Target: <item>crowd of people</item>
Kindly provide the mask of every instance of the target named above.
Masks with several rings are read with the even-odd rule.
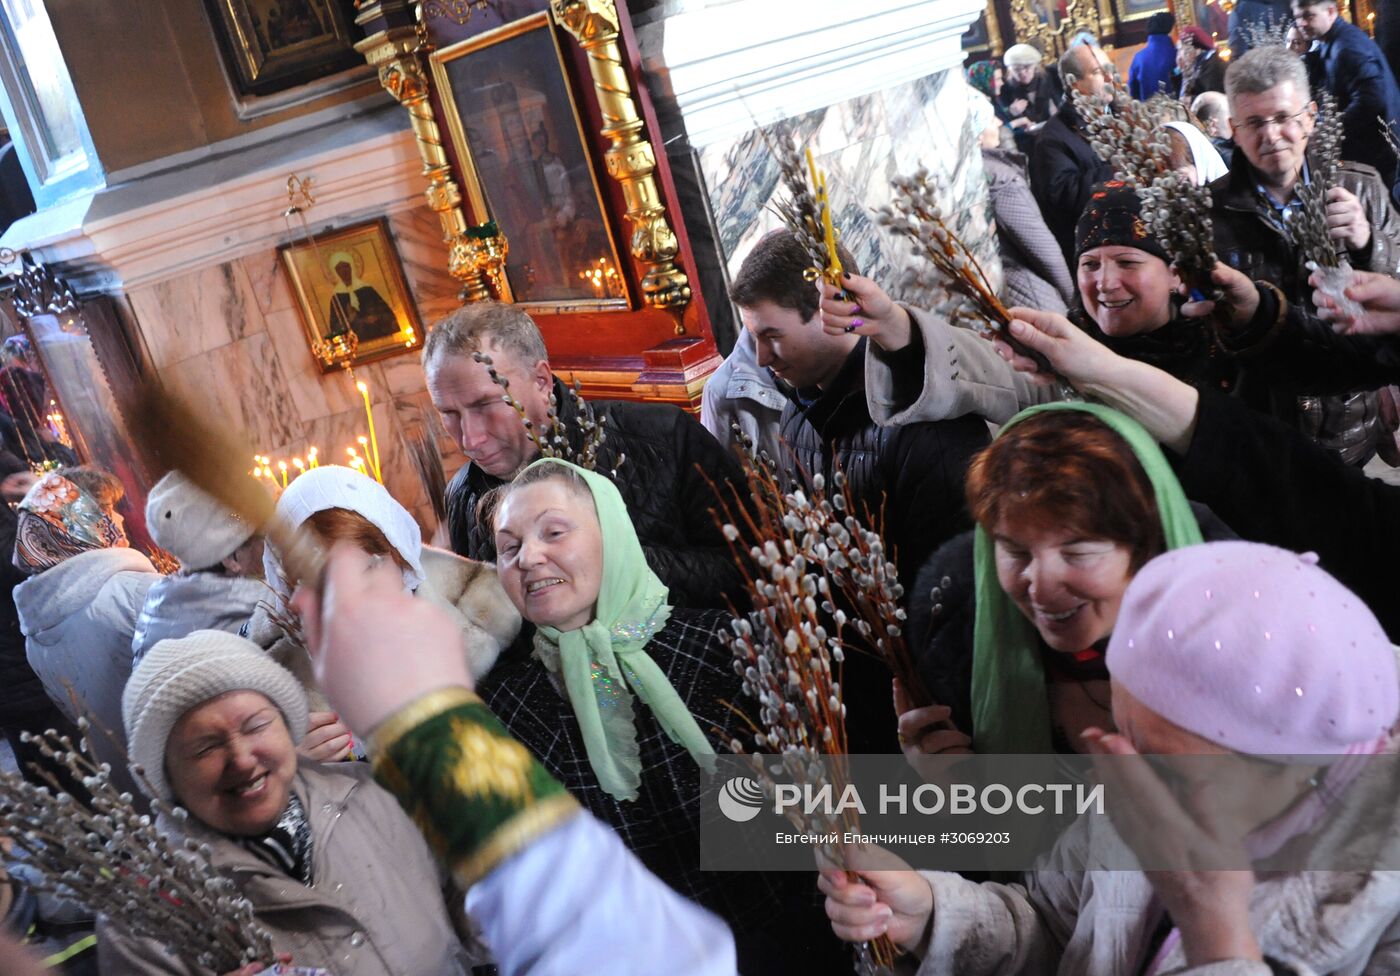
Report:
[[[125,537],[121,481],[78,464],[0,481],[0,547],[10,554],[0,588],[0,706],[21,772],[82,799],[89,788],[25,734],[90,722],[89,747],[168,835],[203,851],[250,903],[278,955],[237,970],[244,976],[279,963],[339,976],[403,974],[813,974],[851,971],[840,943],[888,938],[904,971],[926,974],[1351,974],[1400,972],[1400,873],[1378,869],[1308,873],[1250,868],[1282,844],[1342,844],[1334,804],[1377,804],[1343,760],[1400,753],[1394,548],[1400,541],[1400,488],[1361,469],[1400,461],[1400,237],[1395,161],[1378,128],[1400,110],[1400,91],[1382,54],[1326,0],[1291,0],[1295,41],[1243,33],[1226,61],[1211,34],[1155,16],[1125,91],[1092,38],[1069,48],[1055,65],[1024,43],[968,69],[971,127],[980,140],[1013,323],[992,342],[933,310],[899,302],[844,254],[842,287],[811,279],[809,254],[791,230],[758,239],[731,280],[743,331],[704,391],[700,420],[669,404],[577,400],[554,374],[540,329],[514,304],[471,302],[432,325],[421,356],[431,402],[465,459],[446,490],[448,550],[426,545],[415,517],[377,481],[350,468],[319,466],[296,477],[276,499],[277,538],[311,540],[329,554],[323,569],[291,556],[179,470],[166,474],[147,496],[146,528],[179,569],[163,576]],[[1076,823],[1035,871],[992,880],[902,865],[802,873],[705,871],[699,853],[704,775],[733,740],[753,736],[728,635],[747,605],[749,571],[715,513],[746,525],[754,451],[784,486],[843,485],[854,511],[878,524],[903,592],[904,634],[928,700],[917,700],[876,658],[851,655],[840,676],[849,753],[904,754],[917,770],[931,757],[960,754],[1239,757],[1254,818],[1230,831],[1149,781],[1139,784],[1140,816],[1170,812],[1242,861],[1227,872],[1191,860],[1149,872],[1082,869],[1103,824]],[[1171,164],[1211,194],[1215,297],[1191,291],[1143,216],[1144,199],[1097,156],[1072,93],[1110,107],[1123,97],[1171,102]],[[86,918],[2,843],[0,969],[25,973],[24,939],[57,971],[217,976],[121,917]],[[1323,91],[1334,99],[1346,132],[1325,219],[1332,246],[1354,271],[1342,295],[1323,283],[1291,233],[1317,161],[1311,141]],[[1162,854],[1185,836],[1139,829]]]

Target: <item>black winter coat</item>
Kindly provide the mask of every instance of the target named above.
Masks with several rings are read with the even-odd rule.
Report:
[[[672,405],[604,400],[591,403],[600,418],[606,417],[606,439],[599,451],[598,470],[607,471],[625,454],[616,482],[651,568],[670,590],[670,602],[676,606],[727,608],[726,598],[739,592],[740,576],[727,544],[711,513],[718,503],[706,476],[725,492],[725,501],[733,505],[734,495],[725,490],[726,485],[742,486],[745,480],[735,458],[691,416]],[[474,560],[495,561],[494,533],[477,515],[480,497],[505,482],[468,463],[453,477],[445,495],[452,550]],[[576,406],[561,382],[556,377],[554,391],[561,421],[573,440],[577,438]]]
[[[1072,275],[1074,270],[1075,227],[1088,202],[1093,185],[1113,178],[1113,168],[1096,154],[1084,134],[1084,124],[1072,103],[1067,101],[1059,113],[1044,126],[1036,140],[1030,167],[1032,191],[1048,226],[1059,244]]]
[[[1392,642],[1400,642],[1400,602],[1396,598],[1396,553],[1400,551],[1400,488],[1366,476],[1359,470],[1342,464],[1294,430],[1248,409],[1232,398],[1202,393],[1195,432],[1185,457],[1171,459],[1186,494],[1209,506],[1243,538],[1302,552],[1317,552],[1321,566],[1361,597],[1376,615]]]
[[[1224,82],[1226,67],[1218,54],[1212,52],[1208,57],[1203,54],[1197,57],[1197,70],[1181,96],[1188,106],[1201,94],[1207,92],[1225,92]],[[1178,68],[1172,75],[1179,85],[1182,80],[1181,73]]]
[[[1388,189],[1396,183],[1397,159],[1385,142],[1377,119],[1400,120],[1400,89],[1381,48],[1360,28],[1339,16],[1330,30],[1321,38],[1316,51],[1309,54],[1320,64],[1326,87],[1333,95],[1342,114],[1343,134],[1342,154],[1344,158],[1372,166],[1379,172],[1382,181]]]
[[[806,475],[821,474],[829,485],[838,466],[848,480],[859,512],[864,506],[877,515],[883,510],[884,535],[906,590],[927,555],[970,524],[964,509],[964,482],[970,458],[990,441],[985,423],[976,416],[890,427],[878,426],[869,414],[864,378],[866,340],[861,339],[833,383],[805,407],[795,397],[784,410],[780,431]],[[851,655],[846,658],[844,680],[850,753],[898,752],[889,671],[866,655]]]

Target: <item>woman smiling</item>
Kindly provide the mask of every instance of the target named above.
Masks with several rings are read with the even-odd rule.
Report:
[[[843,956],[822,930],[801,876],[700,870],[701,768],[713,769],[714,751],[707,733],[726,743],[747,728],[725,702],[739,700],[740,681],[719,635],[731,623],[728,612],[671,607],[668,590],[649,568],[619,492],[607,478],[563,461],[546,458],[525,469],[495,502],[494,521],[499,577],[509,599],[537,629],[531,655],[500,660],[477,690],[499,719],[584,806],[609,825],[651,870],[675,889],[719,914],[734,929],[740,972],[813,972],[842,971]]]

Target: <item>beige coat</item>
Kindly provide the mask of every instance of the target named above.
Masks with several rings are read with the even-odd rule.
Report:
[[[976,884],[952,873],[925,873],[935,896],[929,947],[916,976],[1129,976],[1143,971],[1161,912],[1146,874],[1134,871],[1054,869],[1095,864],[1124,863],[1121,854],[1108,859],[1101,852],[1124,845],[1104,817],[1091,830],[1086,819],[1070,829],[1051,854],[1046,869],[1026,876],[1026,884]],[[1250,906],[1252,928],[1265,956],[1288,967],[1299,976],[1379,976],[1400,973],[1400,871],[1317,871],[1259,876]],[[1400,833],[1391,787],[1382,786],[1346,800],[1309,846],[1315,852],[1345,850],[1366,824],[1369,836],[1385,836],[1391,844],[1380,863],[1394,863]],[[1271,976],[1268,964],[1234,959],[1188,968],[1180,941],[1158,969],[1158,976]],[[1317,854],[1316,864],[1344,864],[1339,855]],[[1373,819],[1385,818],[1378,831]]]
[[[316,764],[301,760],[294,788],[306,807],[313,835],[313,884],[305,887],[227,838],[191,821],[190,837],[209,843],[216,868],[232,876],[254,906],[257,918],[271,933],[275,950],[292,954],[294,965],[325,968],[337,976],[458,976],[466,971],[463,951],[445,907],[442,875],[422,838],[394,798],[373,782],[367,763]],[[187,966],[152,939],[135,938],[104,918],[99,923],[99,971],[104,976],[163,974],[170,976],[208,976],[207,971]],[[173,835],[170,822],[161,825]]]

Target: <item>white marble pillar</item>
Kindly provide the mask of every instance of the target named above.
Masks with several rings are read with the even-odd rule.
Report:
[[[861,269],[907,300],[930,304],[939,300],[911,280],[922,263],[874,225],[872,210],[890,199],[890,178],[924,166],[940,174],[948,185],[947,204],[960,233],[999,284],[1000,270],[987,219],[987,198],[976,138],[968,129],[960,36],[986,6],[981,0],[815,0],[691,0],[677,13],[647,27],[642,41],[648,69],[678,108],[692,146],[697,149],[722,252],[732,274],[756,238],[780,224],[769,206],[778,188],[778,169],[757,129],[781,122],[795,130],[828,174],[838,227]]]

